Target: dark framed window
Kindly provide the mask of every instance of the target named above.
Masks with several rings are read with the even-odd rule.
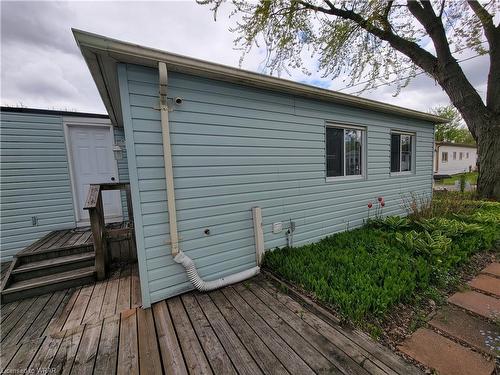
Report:
[[[444,163],[448,162],[448,152],[442,152],[442,162]]]
[[[390,169],[391,173],[409,172],[412,171],[413,158],[414,158],[413,152],[414,135],[402,133],[393,132],[391,135],[391,158],[390,156],[391,165]]]
[[[340,177],[363,176],[364,160],[363,162],[364,152],[364,130],[360,128],[356,128],[327,125],[326,130],[326,177]]]

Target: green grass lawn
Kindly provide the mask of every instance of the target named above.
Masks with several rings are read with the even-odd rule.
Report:
[[[459,181],[461,175],[465,175],[466,181],[470,183],[471,184],[477,184],[478,173],[476,172],[466,172],[468,173],[464,173],[453,175],[449,178],[444,179],[437,182],[440,185],[454,185],[456,181]]]
[[[303,289],[319,300],[333,307],[344,317],[355,322],[361,322],[366,318],[384,316],[393,305],[399,302],[409,302],[420,294],[431,293],[437,289],[446,287],[452,278],[453,271],[470,258],[474,253],[491,249],[500,239],[500,203],[467,200],[448,202],[445,194],[435,198],[434,208],[412,214],[409,218],[392,217],[371,221],[363,228],[332,235],[317,243],[296,248],[284,248],[266,252],[262,265],[282,278]]]

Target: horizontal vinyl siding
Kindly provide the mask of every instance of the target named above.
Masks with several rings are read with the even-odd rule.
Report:
[[[0,254],[3,261],[10,260],[12,256],[50,231],[65,228],[70,228],[75,225],[73,203],[63,127],[62,116],[39,115],[33,114],[0,113],[1,159],[0,167],[1,185],[0,189],[1,201],[0,217],[1,233]],[[38,217],[38,226],[32,226],[32,216]]]
[[[332,233],[359,226],[367,216],[366,203],[384,195],[387,203],[384,212],[388,214],[402,214],[401,199],[411,193],[431,195],[433,144],[433,128],[431,124],[232,84],[175,73],[169,73],[168,98],[183,97],[183,105],[175,105],[169,115],[170,121],[177,213],[181,249],[194,259],[201,276],[210,280],[255,266],[255,253],[251,209],[254,205],[262,207],[265,249],[286,245],[285,231],[279,234],[272,234],[272,222],[282,221],[286,224],[291,219],[296,222],[295,245],[310,243]],[[121,73],[122,94],[127,114],[125,128],[127,137],[134,146],[133,160],[137,181],[132,182],[134,197],[139,201],[141,226],[137,228],[139,240],[138,247],[144,258],[142,280],[152,302],[192,289],[183,269],[172,261],[168,244],[169,234],[160,114],[155,108],[158,104],[158,79],[156,70],[130,65]],[[347,124],[352,123],[367,127],[367,180],[325,182],[325,120]],[[416,133],[416,150],[415,173],[404,176],[390,176],[390,130],[404,130]],[[203,234],[206,228],[210,229],[210,236]]]

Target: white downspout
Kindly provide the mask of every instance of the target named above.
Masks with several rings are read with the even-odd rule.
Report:
[[[168,112],[167,90],[168,78],[167,67],[164,62],[159,62],[159,83],[160,105],[162,135],[164,155],[165,173],[167,192],[167,203],[169,219],[171,253],[174,258],[174,261],[180,264],[185,268],[188,278],[196,289],[202,291],[209,291],[234,283],[239,282],[254,276],[260,272],[259,266],[212,281],[204,281],[199,275],[193,261],[179,249],[179,243],[176,214],[174,185],[169,123]]]

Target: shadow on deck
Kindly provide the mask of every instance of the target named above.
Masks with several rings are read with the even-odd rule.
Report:
[[[291,374],[336,373],[365,374],[373,373],[410,374],[420,372],[389,350],[374,342],[363,333],[341,327],[334,317],[325,317],[309,306],[303,306],[295,299],[277,289],[270,280],[263,276],[210,293],[193,292],[158,303],[147,309],[140,308],[139,280],[136,266],[129,266],[115,272],[111,278],[85,286],[18,301],[2,306],[1,365],[0,372],[23,371],[42,367],[50,373],[140,374],[185,374],[189,373],[242,374],[276,373]]]

